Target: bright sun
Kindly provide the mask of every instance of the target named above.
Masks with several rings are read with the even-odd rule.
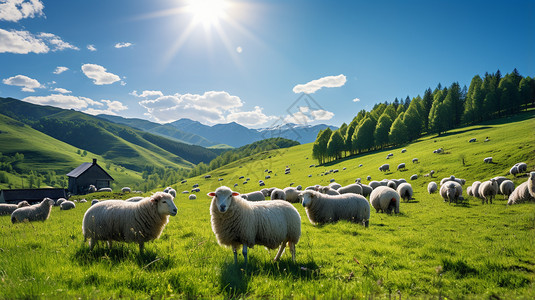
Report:
[[[187,10],[193,15],[195,23],[201,23],[205,26],[209,26],[214,25],[218,23],[220,19],[225,17],[227,7],[227,3],[223,0],[190,0]]]

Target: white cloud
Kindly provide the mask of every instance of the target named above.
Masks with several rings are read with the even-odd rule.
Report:
[[[116,111],[120,111],[128,109],[128,107],[118,101],[106,100],[100,100],[105,103],[106,103],[109,110]]]
[[[245,126],[253,127],[261,125],[273,120],[277,119],[277,117],[265,115],[262,111],[262,108],[256,105],[253,111],[233,112],[229,114],[226,118],[227,122],[235,122]]]
[[[324,87],[340,87],[344,85],[346,81],[346,75],[341,74],[337,76],[328,76],[315,80],[313,80],[305,84],[299,84],[294,87],[293,90],[294,93],[300,93],[302,92],[307,94],[311,94],[315,92]]]
[[[58,66],[53,73],[56,74],[60,74],[68,70],[69,70],[69,68],[62,66]]]
[[[133,91],[129,94],[138,97],[144,98],[161,97],[163,96],[163,93],[160,91],[150,90],[146,90],[144,91],[140,94],[139,95],[135,89],[134,91]]]
[[[40,105],[48,105],[62,108],[67,109],[82,109],[88,107],[88,105],[94,105],[95,103],[98,105],[102,105],[102,104],[85,97],[80,97],[69,95],[57,94],[53,94],[48,96],[32,96],[21,99],[24,101]]]
[[[132,43],[127,42],[125,43],[116,43],[114,47],[117,48],[124,48],[129,47],[133,45]]]
[[[90,44],[91,45],[87,45],[87,49],[91,51],[97,51],[97,50],[94,45]]]
[[[351,101],[355,102],[359,102],[361,100],[359,98],[355,98]]]
[[[67,49],[80,50],[75,46],[64,41],[59,37],[51,33],[40,33],[35,35],[27,31],[21,31],[13,30],[9,31],[0,29],[0,53],[14,53],[18,54],[37,53],[47,53],[50,51],[59,51]]]
[[[334,113],[324,110],[314,110],[316,111],[311,111],[311,115],[312,115],[315,121],[324,120],[328,120],[332,119],[333,116],[334,118]]]
[[[82,112],[89,114],[95,115],[102,114],[113,115],[117,115],[116,111],[120,111],[128,109],[128,107],[118,101],[106,100],[100,100],[107,105],[107,109],[98,109],[90,108]]]
[[[283,120],[287,123],[306,124],[311,123],[315,121],[326,120],[331,120],[334,115],[334,113],[321,109],[316,110],[312,110],[308,107],[303,106],[299,107],[299,111],[288,116]]]
[[[39,0],[27,0],[29,1],[21,0],[3,0],[0,4],[0,21],[7,21],[16,22],[22,19],[27,18],[32,18],[36,16],[40,16],[44,15],[43,12],[44,4]]]
[[[7,85],[17,86],[21,86],[22,87],[22,91],[29,92],[34,92],[36,87],[37,88],[42,88],[41,84],[36,80],[23,75],[17,75],[9,78],[3,79],[3,83]]]
[[[72,93],[72,91],[62,88],[55,88],[51,91],[62,93],[60,94],[67,94]]]
[[[112,84],[120,80],[119,76],[112,73],[106,72],[106,68],[102,66],[94,64],[84,64],[81,68],[83,72],[88,78],[93,79],[94,85],[103,85]]]

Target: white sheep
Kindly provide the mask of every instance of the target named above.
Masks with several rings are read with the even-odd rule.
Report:
[[[122,193],[129,193],[131,192],[131,188],[129,187],[123,187],[121,190]]]
[[[527,202],[535,202],[535,172],[531,172],[527,181],[519,185],[513,192],[509,197],[507,205],[517,204]]]
[[[286,201],[287,201],[291,203],[297,203],[299,202],[299,198],[300,192],[294,187],[287,187],[282,190],[285,192],[286,196]]]
[[[384,164],[379,167],[379,171],[383,172],[390,171],[389,166],[389,164]]]
[[[369,181],[372,179],[370,175],[368,175],[367,178],[368,182]]]
[[[437,183],[433,181],[432,181],[430,182],[429,183],[427,189],[429,194],[432,194],[436,192],[438,188]]]
[[[255,191],[248,193],[239,195],[244,199],[250,201],[264,201],[265,199],[265,198],[264,194],[260,191]]]
[[[271,200],[286,200],[286,194],[282,189],[276,188],[271,192]]]
[[[18,208],[29,206],[31,205],[26,201],[22,201],[17,204],[0,204],[0,216],[3,215],[10,215]]]
[[[491,157],[487,157],[483,159],[484,163],[492,163],[493,158]]]
[[[513,192],[515,188],[515,187],[514,183],[510,180],[503,180],[499,186],[500,193],[504,195],[504,198],[509,197]]]
[[[499,187],[496,182],[497,181],[493,178],[489,180],[482,183],[481,184],[478,191],[479,195],[482,200],[482,204],[487,203],[488,205],[488,203],[492,204],[492,201],[497,193],[499,189]]]
[[[89,239],[90,251],[99,240],[107,241],[110,247],[112,241],[127,242],[134,242],[139,244],[140,253],[143,253],[144,244],[159,237],[168,221],[169,215],[174,216],[177,214],[177,208],[174,203],[172,195],[167,193],[157,192],[150,196],[138,202],[127,202],[120,200],[109,200],[100,202],[90,207],[86,212],[83,219],[82,229],[85,241]]]
[[[405,163],[400,163],[397,167],[398,172],[400,170],[405,170],[406,168],[406,167]]]
[[[498,186],[499,187],[503,181],[510,180],[506,177],[502,176],[497,176],[493,178],[496,182]],[[500,189],[499,191],[499,188],[497,192],[501,194]],[[514,191],[514,188],[513,189]]]
[[[91,202],[91,206],[92,206],[99,202],[99,200],[97,199],[93,199]]]
[[[357,223],[361,223],[367,227],[369,226],[370,212],[370,205],[366,199],[361,195],[350,193],[339,195],[328,195],[313,191],[306,191],[301,195],[302,199],[302,204],[306,211],[308,218],[312,224],[322,224],[334,222],[341,220],[345,220]]]
[[[368,185],[373,189],[375,189],[383,184],[380,183],[382,182],[376,181],[370,181]]]
[[[65,201],[63,202],[62,202],[60,206],[60,210],[68,210],[73,209],[77,206],[76,205],[73,201]]]
[[[125,200],[127,202],[138,202],[144,199],[144,197],[140,196],[134,196],[136,197],[132,197]]]
[[[362,191],[362,195],[365,197],[368,197],[371,193],[373,190],[370,186],[365,184],[361,184]]]
[[[197,196],[194,194],[190,194],[188,197],[189,200],[193,200],[197,199]]]
[[[97,191],[96,187],[93,185],[89,185],[88,189],[88,193],[93,193]]]
[[[520,174],[520,173],[519,169],[517,165],[514,165],[509,171],[509,173],[515,177],[518,175],[516,174]]]
[[[410,176],[410,180],[414,180],[418,179],[418,174],[414,174]]]
[[[237,265],[237,247],[243,245],[242,253],[244,257],[245,264],[247,264],[247,247],[253,248],[256,244],[262,245],[270,249],[280,247],[273,261],[278,261],[288,243],[293,261],[295,261],[295,246],[301,237],[301,217],[293,205],[285,201],[278,200],[255,202],[244,201],[237,192],[233,192],[230,188],[223,186],[208,194],[212,199],[210,210],[212,229],[219,244],[233,247],[234,261]]]
[[[335,182],[331,182],[329,185],[329,187],[335,190],[337,190],[342,187],[341,184]]]
[[[358,194],[362,195],[363,193],[362,185],[354,183],[342,187],[337,190],[338,193],[341,194],[351,193]]]
[[[58,198],[57,201],[56,200],[54,206],[60,206],[62,202],[63,203],[65,201],[67,201],[67,199],[63,198]]]
[[[102,188],[98,189],[98,192],[112,192],[112,189],[108,187],[104,187],[106,188]]]
[[[387,183],[387,185],[385,186],[387,186],[395,190],[396,190],[396,189],[398,185],[396,181],[392,180],[388,180]]]
[[[412,163],[419,163],[419,162],[418,158],[413,158],[412,161]]]
[[[323,194],[332,195],[340,195],[340,193],[336,190],[333,189],[328,186],[323,186],[319,187],[315,190]]]
[[[448,181],[442,185],[440,189],[440,194],[446,203],[446,201],[449,201],[449,203],[453,203],[452,202],[458,203],[459,200],[463,200],[462,194],[463,190],[461,185],[458,182],[454,181]]]
[[[405,153],[407,150],[406,149],[402,149],[401,152],[401,153]]]
[[[173,197],[174,198],[175,198],[177,193],[176,194],[176,190],[171,187],[169,187],[165,189],[164,192],[172,195]]]
[[[396,213],[399,213],[399,209],[400,195],[394,190],[386,186],[379,186],[372,191],[370,195],[370,203],[376,210],[376,212],[385,212],[389,214],[393,211]]]
[[[523,162],[515,164],[517,166],[520,173],[524,173],[527,172],[527,164]]]
[[[54,204],[53,200],[49,198],[45,198],[38,204],[17,208],[11,215],[11,222],[14,223],[21,222],[44,221],[48,219],[51,211]]]
[[[409,201],[413,196],[413,190],[411,184],[407,183],[401,183],[397,188],[396,190],[397,192],[404,201]]]
[[[469,141],[469,143],[471,143],[476,142],[476,138],[471,138]]]
[[[479,181],[475,181],[474,183],[473,181],[471,192],[472,190],[472,195],[477,198],[480,198],[479,191],[479,187],[481,184],[481,182]]]
[[[468,186],[466,190],[467,191],[467,195],[474,197],[472,196],[474,196],[472,190],[472,186]]]

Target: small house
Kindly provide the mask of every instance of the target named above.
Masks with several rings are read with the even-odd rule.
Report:
[[[0,203],[17,204],[22,201],[27,201],[31,204],[35,204],[40,202],[47,197],[56,200],[60,198],[64,198],[67,199],[67,190],[62,188],[38,188],[36,189],[5,189],[0,191]]]
[[[68,189],[69,193],[76,195],[77,194],[86,194],[88,191],[90,185],[94,185],[97,189],[104,188],[109,188],[111,183],[114,179],[101,167],[97,163],[97,159],[93,159],[93,163],[84,163],[79,166],[67,174],[69,180],[68,185]]]

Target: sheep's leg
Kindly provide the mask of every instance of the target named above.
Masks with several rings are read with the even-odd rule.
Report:
[[[295,256],[296,252],[295,247],[296,244],[292,242],[289,242],[289,246],[292,257],[292,261],[296,262],[295,261]]]
[[[244,262],[246,266],[247,264],[247,246],[248,245],[244,244],[243,245],[242,253],[244,257]]]
[[[286,246],[286,241],[285,241],[280,245],[279,250],[276,256],[275,255],[274,261],[277,261],[279,259],[283,252]]]
[[[232,247],[234,256],[234,261],[236,265],[237,263],[237,248],[234,244]]]
[[[95,242],[94,240],[90,238],[89,241],[89,251],[93,251],[92,250],[94,247]]]

